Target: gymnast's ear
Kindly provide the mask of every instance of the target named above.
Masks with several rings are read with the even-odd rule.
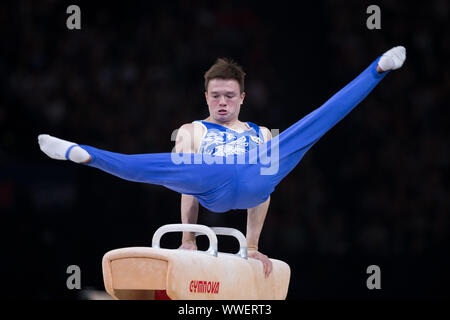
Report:
[[[243,92],[240,94],[241,102],[241,106],[243,104],[245,96],[247,95],[245,94],[247,93]]]
[[[208,99],[208,93],[209,92],[205,91],[205,101],[209,108]]]

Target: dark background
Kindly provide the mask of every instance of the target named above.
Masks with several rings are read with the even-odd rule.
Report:
[[[172,132],[184,123],[209,116],[204,97],[203,74],[218,57],[231,57],[245,68],[247,93],[240,119],[281,131],[315,109],[354,78],[379,55],[397,44],[407,47],[407,59],[403,68],[388,75],[377,88],[352,112],[307,153],[299,165],[275,190],[260,240],[260,252],[289,263],[292,273],[287,299],[449,299],[449,290],[449,129],[450,41],[449,4],[444,0],[433,0],[417,3],[392,1],[312,1],[296,3],[272,2],[206,1],[134,1],[120,2],[8,1],[0,4],[0,211],[2,299],[79,299],[80,291],[66,289],[67,266],[80,265],[83,288],[104,289],[100,261],[108,250],[130,246],[150,246],[153,233],[160,225],[180,222],[180,195],[161,187],[124,181],[95,169],[47,158],[39,149],[37,135],[42,133],[120,153],[170,152],[173,147]],[[245,210],[219,214],[200,209],[199,224],[235,227],[245,233],[246,217]],[[66,29],[66,7],[72,3],[81,7],[81,30]],[[366,29],[366,8],[373,3],[381,8],[381,30]],[[366,289],[366,268],[373,263],[381,268],[381,290]],[[219,237],[220,251],[237,251],[237,241]],[[182,234],[171,234],[163,238],[163,247],[177,248]],[[199,242],[201,250],[207,247],[206,239]]]

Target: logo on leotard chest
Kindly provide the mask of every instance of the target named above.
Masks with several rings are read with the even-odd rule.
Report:
[[[204,138],[200,152],[214,155],[219,156],[237,155],[242,154],[248,151],[250,146],[249,141],[247,137],[254,143],[258,144],[262,140],[252,135],[246,135],[238,136],[234,134],[229,132],[225,132],[214,129],[210,129]]]

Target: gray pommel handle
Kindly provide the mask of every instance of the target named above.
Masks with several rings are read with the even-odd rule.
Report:
[[[209,240],[209,247],[207,253],[217,257],[218,252],[218,248],[217,244],[218,242],[217,237],[213,230],[205,225],[193,224],[169,224],[159,227],[155,232],[152,239],[152,248],[160,248],[160,240],[162,236],[166,233],[171,232],[195,232],[197,236],[197,234],[203,234],[207,236]]]
[[[211,230],[217,235],[223,235],[232,236],[236,238],[239,242],[240,249],[239,250],[236,254],[237,255],[244,259],[248,259],[247,244],[247,242],[245,236],[238,230],[233,228],[221,227],[212,227]],[[196,234],[195,236],[201,235],[201,233]]]

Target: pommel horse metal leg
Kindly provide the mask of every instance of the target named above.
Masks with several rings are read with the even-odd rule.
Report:
[[[230,228],[210,228],[204,225],[190,224],[169,224],[161,227],[153,234],[152,247],[134,247],[118,249],[107,252],[104,256],[102,263],[104,282],[106,290],[112,297],[119,300],[140,299],[152,300],[161,298],[161,291],[165,297],[174,300],[280,300],[286,298],[290,279],[290,267],[283,261],[272,259],[273,269],[269,277],[265,278],[261,261],[247,257],[247,243],[245,237],[240,231]],[[179,232],[181,231],[195,232],[196,236],[205,234],[209,239],[209,247],[207,251],[202,251],[179,249],[166,249],[160,248],[160,239],[166,232]],[[237,238],[240,245],[239,253],[234,254],[218,252],[217,235],[229,235]]]

